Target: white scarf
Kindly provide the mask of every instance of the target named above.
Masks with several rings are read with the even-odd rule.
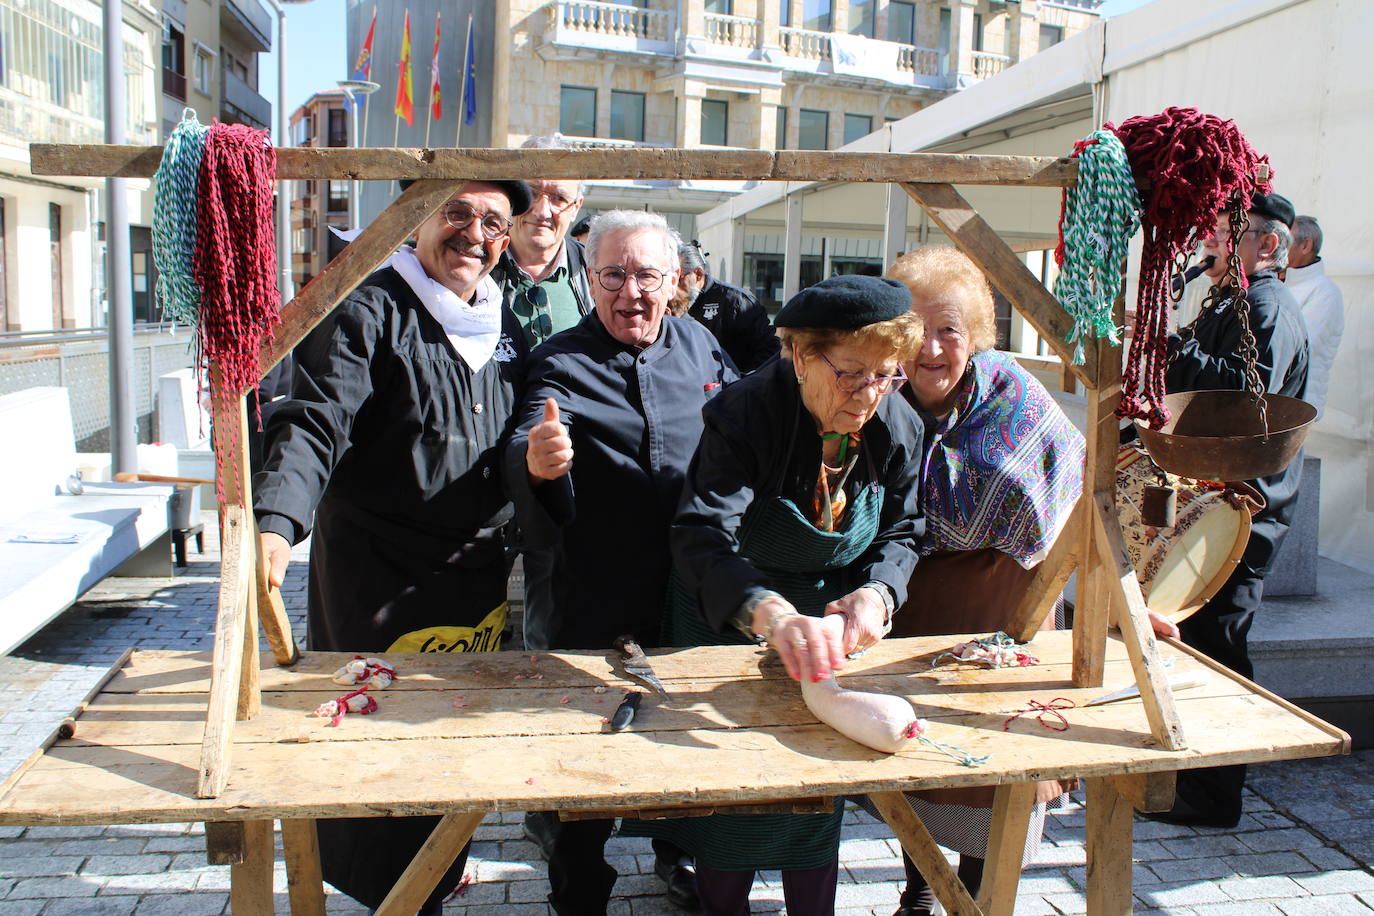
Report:
[[[440,324],[453,348],[474,373],[479,371],[492,357],[501,338],[503,298],[499,286],[487,275],[480,280],[471,302],[464,302],[453,291],[432,279],[425,271],[411,247],[404,245],[384,264],[397,271],[427,310]],[[335,234],[349,242],[360,230],[339,230],[331,227]]]

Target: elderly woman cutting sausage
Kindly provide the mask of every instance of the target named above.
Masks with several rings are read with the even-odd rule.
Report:
[[[922,530],[916,487],[923,428],[915,412],[899,399],[886,397],[904,384],[901,361],[914,355],[920,341],[921,320],[910,311],[910,296],[900,284],[879,277],[832,277],[796,295],[777,315],[784,357],[729,387],[703,408],[704,430],[691,465],[672,533],[675,579],[670,591],[666,642],[677,646],[765,641],[778,652],[791,678],[821,681],[845,664],[845,655],[872,645],[888,631],[893,610],[902,604]],[[746,914],[755,869],[781,869],[788,914],[820,914],[833,912],[840,814],[828,815],[725,815],[635,825],[633,831],[671,838],[697,857],[699,895],[708,913]]]

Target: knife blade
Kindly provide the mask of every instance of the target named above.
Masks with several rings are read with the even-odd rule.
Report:
[[[627,675],[642,681],[666,697],[671,696],[653,670],[642,649],[631,635],[625,635],[616,639],[614,646],[621,654],[623,667]]]
[[[642,694],[638,691],[631,691],[626,694],[610,719],[610,727],[612,731],[621,731],[628,727],[633,721],[641,702]]]
[[[1084,707],[1102,705],[1136,697],[1140,695],[1140,689],[1138,685],[1129,685],[1126,687],[1109,693],[1083,704]],[[1172,691],[1180,690],[1204,684],[1207,680],[1205,674],[1197,672],[1179,674],[1170,676],[1167,680],[1168,685]]]

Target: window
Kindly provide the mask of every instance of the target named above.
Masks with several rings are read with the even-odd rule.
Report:
[[[1044,24],[1039,24],[1039,47],[1038,49],[1042,51],[1062,41],[1064,37],[1062,27]]]
[[[982,15],[978,13],[973,13],[973,19],[971,45],[973,51],[983,51],[983,19]]]
[[[803,7],[803,19],[802,28],[809,30],[827,32],[832,31],[832,0],[804,0]]]
[[[7,296],[8,255],[6,225],[6,207],[4,198],[0,198],[0,331],[10,330]]]
[[[560,103],[560,132],[568,136],[581,137],[596,137],[596,89],[562,85]]]
[[[640,92],[612,90],[611,95],[610,124],[610,134],[611,138],[644,142],[645,94]]]
[[[791,27],[791,0],[778,0],[779,4],[779,24],[783,27]]]
[[[195,58],[194,85],[197,92],[206,96],[212,96],[211,80],[213,71],[211,58],[198,49]]]
[[[806,109],[799,109],[799,125],[798,148],[802,149],[821,150],[828,149],[828,131],[829,127],[828,112]]]
[[[786,135],[788,123],[787,110],[785,106],[779,105],[776,109],[775,136],[775,149],[780,150],[786,149]]]
[[[185,75],[185,38],[184,33],[170,22],[165,22],[164,26],[162,46],[162,65],[164,69],[181,75]]]
[[[705,0],[704,11],[709,14],[728,15],[732,15],[732,4],[731,0]]]
[[[888,40],[909,45],[915,45],[915,4],[909,0],[890,0],[888,11]]]
[[[50,262],[52,309],[52,327],[58,329],[71,326],[66,318],[63,277],[63,238],[61,206],[55,203],[49,203],[50,253]]]
[[[872,132],[872,124],[873,120],[871,116],[846,113],[844,117],[844,143],[848,144]]]
[[[308,201],[315,193],[315,180],[302,180],[298,182],[298,188],[297,199],[301,201]]]
[[[717,146],[728,146],[728,103],[721,100],[703,99],[701,103],[701,114],[700,141],[702,145]]]
[[[341,108],[328,110],[328,137],[327,142],[330,147],[346,147],[350,145],[348,139],[348,125],[347,112]]]
[[[876,0],[850,0],[848,30],[850,34],[864,36],[871,38],[874,37]]]
[[[350,182],[331,180],[329,184],[327,208],[328,212],[345,212],[349,210],[350,190]]]

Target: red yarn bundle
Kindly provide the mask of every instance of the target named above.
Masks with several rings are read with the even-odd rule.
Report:
[[[1118,416],[1145,420],[1158,430],[1169,418],[1163,402],[1167,355],[1169,287],[1173,266],[1190,251],[1197,236],[1214,231],[1218,212],[1226,207],[1233,194],[1239,193],[1245,201],[1255,189],[1268,193],[1270,184],[1256,182],[1259,166],[1269,162],[1252,149],[1234,122],[1188,108],[1170,107],[1159,115],[1131,118],[1118,127],[1106,124],[1122,140],[1138,184],[1147,189],[1142,192],[1144,237],[1140,271],[1136,326],[1123,374],[1123,391]]]
[[[243,392],[257,388],[259,381],[259,351],[265,340],[270,341],[279,319],[280,297],[276,279],[277,257],[273,215],[273,193],[276,171],[276,153],[266,133],[243,125],[213,124],[209,130],[199,177],[200,198],[198,207],[194,274],[203,294],[199,313],[202,356],[212,365],[218,365],[223,377],[218,396],[230,402],[216,405],[225,409]],[[231,446],[238,446],[238,428],[214,430],[217,436],[226,436]]]

